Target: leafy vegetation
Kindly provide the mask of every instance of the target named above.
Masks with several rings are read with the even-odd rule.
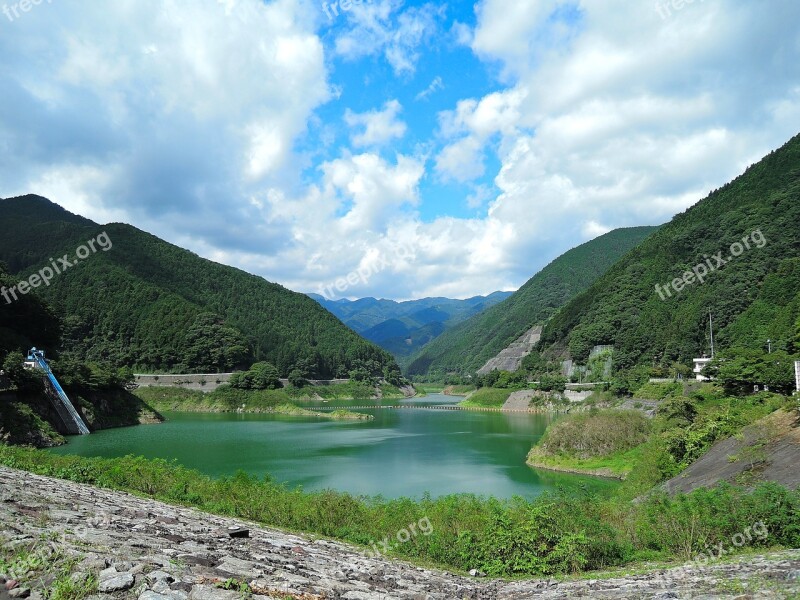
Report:
[[[408,375],[414,376],[435,374],[440,380],[449,372],[472,373],[534,325],[543,323],[568,300],[586,288],[626,253],[655,231],[655,226],[618,229],[572,249],[556,259],[534,276],[509,298],[447,331],[429,344],[414,357],[407,370]]]
[[[595,412],[571,414],[551,425],[539,443],[539,447],[547,454],[564,454],[578,458],[600,457],[630,450],[646,441],[650,432],[650,422],[640,411],[630,410],[608,410]]]
[[[0,295],[0,363],[4,360],[8,353],[14,351],[26,351],[36,344],[42,347],[55,347],[59,345],[61,337],[62,323],[54,310],[35,295],[19,295],[18,300],[9,303]],[[18,283],[18,279],[10,274],[5,265],[0,261],[0,291],[4,288],[11,288]]]
[[[795,389],[794,357],[781,350],[770,353],[757,349],[732,348],[723,351],[705,368],[705,372],[714,378],[725,387],[726,391],[733,394],[742,394],[751,392],[755,386],[761,389],[766,388],[770,390],[782,393],[790,393]]]
[[[399,369],[389,353],[364,340],[310,298],[234,268],[214,263],[125,224],[111,224],[103,227],[65,211],[42,197],[27,196],[0,201],[0,259],[5,261],[13,273],[24,277],[48,264],[50,257],[74,252],[77,246],[105,231],[114,245],[110,250],[97,253],[54,278],[50,286],[37,288],[36,293],[65,317],[63,347],[84,361],[109,363],[115,367],[128,366],[139,372],[221,372],[263,361],[273,364],[284,377],[302,363],[310,365],[310,375],[318,378],[345,377],[351,369],[365,369],[373,376],[399,380]],[[37,337],[35,343],[50,350],[58,336],[33,336],[39,332],[32,328],[30,338]]]
[[[0,536],[0,572],[17,580],[21,588],[44,581],[50,581],[46,596],[47,600],[82,600],[97,593],[97,578],[75,571],[79,561],[76,557],[67,554],[43,534],[39,539],[35,539],[23,544],[6,544],[4,539]]]
[[[582,493],[551,492],[530,500],[519,498],[508,500],[487,499],[465,494],[416,500],[406,499],[357,498],[348,494],[326,491],[309,493],[285,488],[267,479],[259,480],[242,473],[216,480],[166,461],[130,457],[107,459],[54,455],[30,449],[0,445],[0,464],[108,488],[117,489],[279,527],[315,533],[365,546],[424,517],[430,519],[432,534],[415,537],[391,550],[394,555],[438,564],[465,571],[474,567],[494,576],[547,575],[573,573],[627,564],[640,560],[684,560],[711,545],[729,540],[747,526],[762,520],[770,535],[752,539],[751,548],[800,545],[800,494],[768,483],[750,491],[725,486],[673,498],[656,493],[636,503]]]
[[[778,394],[763,392],[744,397],[732,397],[720,386],[706,383],[697,389],[669,384],[650,384],[643,397],[663,396],[655,418],[650,422],[638,411],[602,410],[575,414],[556,421],[529,454],[529,464],[566,471],[628,477],[624,495],[631,497],[644,493],[660,483],[675,476],[707,452],[716,441],[738,435],[743,429],[781,408],[796,409],[791,399]]]
[[[229,383],[232,388],[239,389],[251,389],[255,390],[276,389],[283,387],[279,377],[279,373],[276,367],[270,363],[264,362],[260,362],[251,366],[248,371],[236,373],[230,377]]]
[[[474,407],[488,407],[493,408],[502,407],[505,402],[511,394],[511,390],[486,387],[482,387],[469,395],[465,400],[460,403],[461,406]]]

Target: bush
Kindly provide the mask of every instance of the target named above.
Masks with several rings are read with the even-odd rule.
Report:
[[[248,371],[232,375],[229,381],[230,386],[237,389],[250,389],[255,390],[278,389],[283,387],[279,377],[279,373],[276,367],[270,363],[266,362],[260,362],[253,365]]]
[[[564,454],[581,459],[610,455],[616,452],[629,450],[645,442],[650,432],[651,424],[641,412],[629,410],[605,410],[571,415],[555,423],[548,428],[540,443],[540,447],[549,454]]]
[[[41,390],[42,386],[41,377],[32,372],[25,369],[23,365],[25,358],[21,352],[17,351],[13,351],[8,354],[3,363],[3,369],[10,380],[19,390]]]
[[[542,391],[548,391],[563,392],[566,388],[567,380],[565,377],[558,375],[543,375],[536,388]]]
[[[683,385],[678,382],[673,382],[669,383],[647,383],[640,387],[633,395],[634,398],[642,399],[659,400],[666,398],[678,397],[683,395]]]
[[[291,385],[297,388],[301,388],[308,384],[308,381],[301,370],[297,369],[293,369],[288,376],[288,380]]]

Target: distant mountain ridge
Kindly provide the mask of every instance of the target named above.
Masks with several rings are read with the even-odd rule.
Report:
[[[406,370],[409,375],[445,374],[451,372],[466,374],[475,372],[537,324],[541,325],[571,298],[588,287],[620,258],[656,231],[659,227],[644,226],[617,229],[576,247],[558,257],[536,274],[508,299],[463,322],[441,335],[412,357]]]
[[[512,292],[499,291],[485,296],[476,296],[462,300],[439,297],[433,297],[407,301],[398,301],[368,297],[356,300],[331,300],[317,294],[307,294],[368,340],[374,342],[390,352],[401,362],[423,346],[463,320],[479,313],[511,296]]]
[[[71,213],[41,196],[32,195],[0,200],[0,260],[7,264],[11,273],[24,279],[50,263],[51,258],[75,253],[75,248],[104,231],[113,243],[112,250],[96,253],[54,278],[50,286],[35,290],[64,318],[64,347],[83,359],[104,361],[146,372],[218,372],[262,360],[274,363],[284,377],[295,367],[320,379],[347,375],[352,368],[364,367],[375,375],[399,376],[399,369],[390,354],[358,336],[312,299],[244,271],[209,261],[129,225],[116,223],[103,226]]]

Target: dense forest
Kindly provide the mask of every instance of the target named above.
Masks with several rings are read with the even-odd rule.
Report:
[[[57,347],[60,342],[62,326],[60,320],[51,308],[39,298],[33,295],[22,296],[11,304],[0,298],[0,366],[9,352],[27,350],[36,344],[46,347]],[[0,290],[11,288],[18,283],[17,279],[10,275],[5,265],[0,262]]]
[[[247,366],[257,361],[271,362],[284,377],[297,368],[307,377],[347,376],[351,370],[363,370],[395,380],[399,378],[399,368],[388,353],[354,333],[312,299],[243,271],[209,261],[126,224],[100,225],[71,214],[46,199],[34,195],[0,200],[0,259],[7,264],[11,273],[24,280],[63,255],[74,256],[77,247],[105,232],[112,247],[95,252],[35,291],[63,318],[63,348],[81,359],[128,367],[143,372],[219,372]],[[46,347],[48,339],[36,342]]]
[[[735,347],[796,353],[800,305],[800,135],[796,137],[748,169],[745,173],[676,217],[641,244],[551,318],[545,327],[540,347],[552,356],[563,356],[566,350],[576,361],[585,361],[594,344],[614,344],[614,370],[625,370],[637,365],[657,366],[680,362],[688,365],[693,357],[710,352],[709,312],[713,317],[717,351]],[[706,265],[708,272],[702,283],[695,277],[691,283],[674,286],[670,283],[701,265]],[[717,256],[726,262],[720,266]]]
[[[656,227],[635,227],[615,230],[570,250],[557,258],[535,275],[508,299],[454,327],[433,341],[414,357],[408,368],[408,375],[443,375],[448,372],[469,373],[476,371],[488,360],[534,325],[542,323],[576,294],[584,290],[607,270],[622,256],[655,231]]]

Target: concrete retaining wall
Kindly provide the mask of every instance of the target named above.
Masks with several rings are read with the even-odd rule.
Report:
[[[571,402],[580,402],[585,400],[594,392],[590,391],[579,391],[565,390],[563,393],[566,398]]]

